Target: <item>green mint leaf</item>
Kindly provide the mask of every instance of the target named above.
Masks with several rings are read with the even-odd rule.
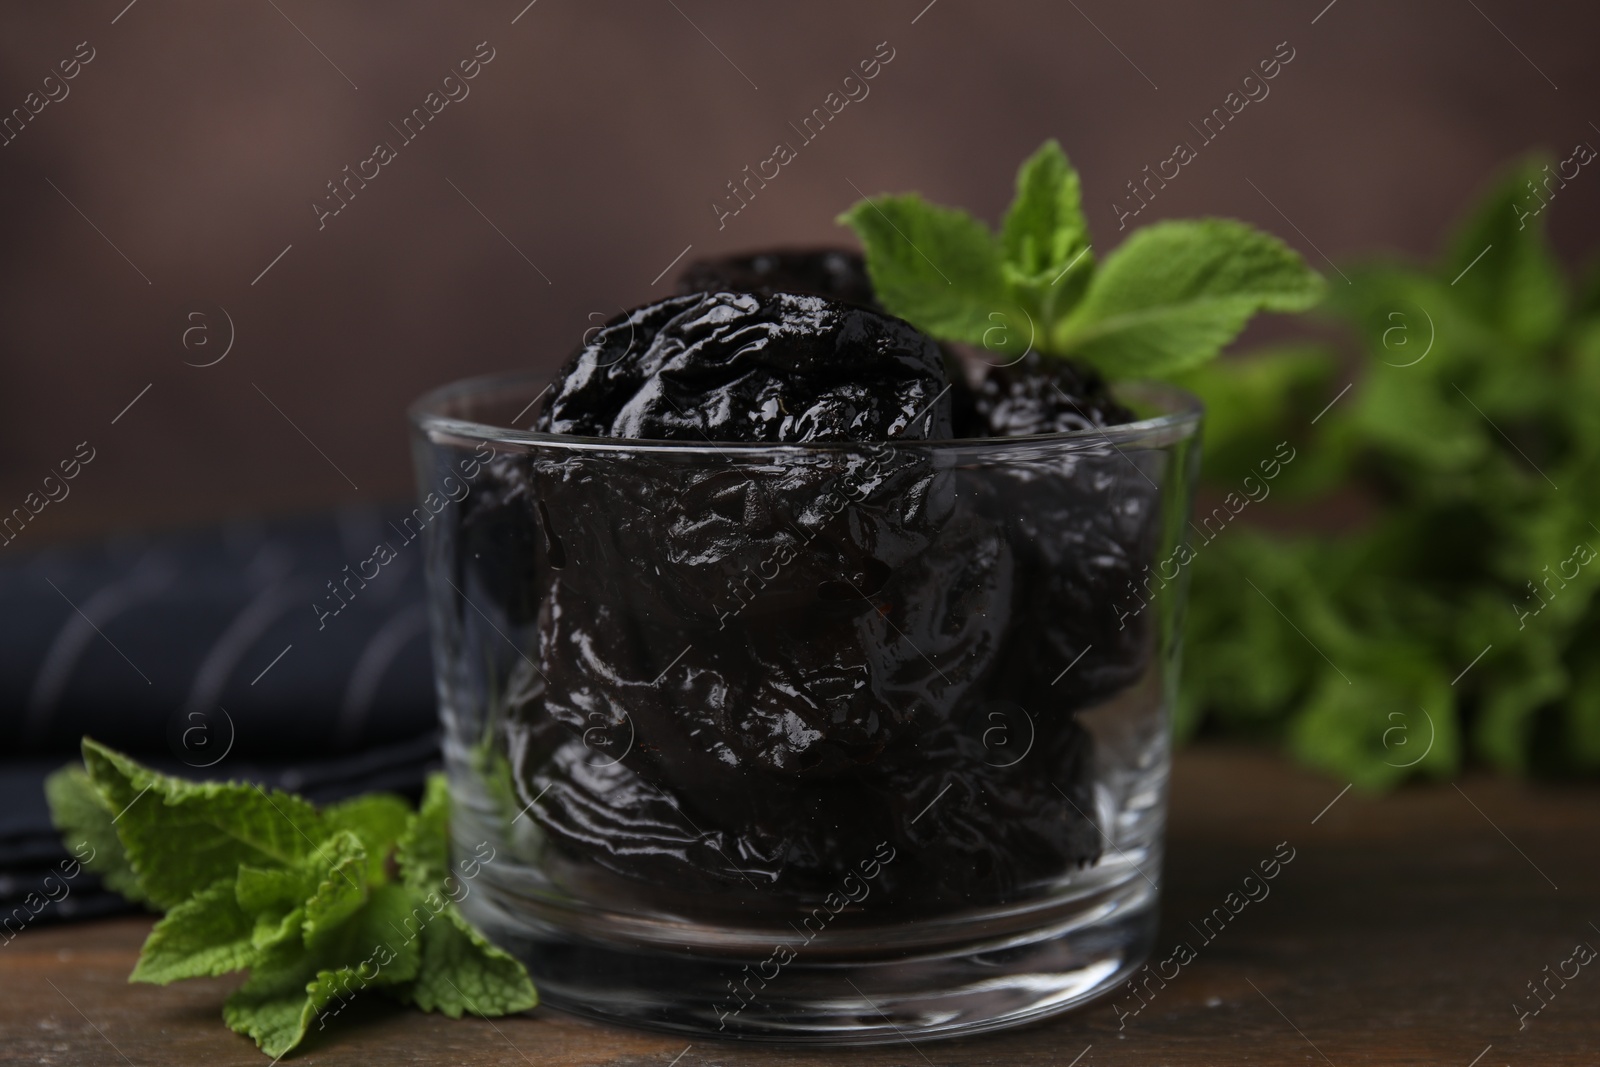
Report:
[[[1082,211],[1080,179],[1056,141],[1049,140],[1023,163],[1016,178],[1016,195],[1003,220],[1000,239],[1004,262],[1021,282],[1047,287],[1089,247],[1087,225]]]
[[[440,890],[450,872],[449,841],[449,789],[445,775],[437,773],[429,775],[420,807],[410,819],[404,832],[399,838],[395,854],[402,881],[410,888],[425,893]]]
[[[1573,314],[1583,319],[1591,320],[1600,315],[1600,260],[1589,264],[1585,269],[1574,297],[1572,309]]]
[[[1439,279],[1453,290],[1463,306],[1518,345],[1539,346],[1554,340],[1566,309],[1566,281],[1545,235],[1546,199],[1559,190],[1552,184],[1561,182],[1552,167],[1541,168],[1542,160],[1529,160],[1512,167],[1493,189],[1457,237],[1439,272]]]
[[[1234,220],[1165,221],[1137,231],[1111,254],[1089,283],[1081,305],[1052,332],[1050,350],[1084,359],[1114,377],[1166,376],[1209,360],[1237,335],[1255,311],[1300,311],[1312,306],[1322,297],[1324,282],[1296,253],[1276,239]]]
[[[382,876],[384,863],[391,848],[404,832],[413,814],[411,807],[402,797],[387,793],[372,793],[360,795],[324,808],[322,814],[328,833],[347,830],[354,833],[368,853],[370,878],[376,880]]]
[[[1492,428],[1459,394],[1441,392],[1430,375],[1417,368],[1376,368],[1358,386],[1360,403],[1346,413],[1368,449],[1383,454],[1394,473],[1418,479],[1434,479],[1447,473],[1469,473],[1499,447]]]
[[[258,868],[241,864],[236,879],[236,895],[240,906],[248,912],[258,914],[274,911],[285,913],[303,904],[317,884],[309,869],[273,868]]]
[[[404,925],[408,936],[420,938],[422,958],[418,976],[407,995],[423,1010],[438,1010],[455,1019],[465,1011],[483,1015],[496,1015],[535,1007],[538,997],[522,963],[490,943],[458,913],[455,903],[439,895],[450,875],[448,840],[450,799],[446,777],[436,773],[429,778],[421,806],[396,851],[402,878],[420,906],[414,906]]]
[[[1353,654],[1340,657],[1348,679],[1325,665],[1315,687],[1297,714],[1290,733],[1291,748],[1302,761],[1348,779],[1363,789],[1383,789],[1419,773],[1449,776],[1458,766],[1461,748],[1454,700],[1447,672],[1425,646],[1361,641]]]
[[[267,949],[291,940],[297,943],[303,940],[304,904],[319,883],[310,870],[279,868],[258,868],[241,865],[235,883],[236,899],[243,910],[254,916],[252,943],[259,949]]]
[[[987,346],[999,351],[1025,351],[1027,316],[1008,288],[997,239],[984,224],[962,211],[932,205],[913,193],[860,201],[837,219],[854,230],[866,251],[867,270],[884,309],[937,338]]]
[[[236,899],[241,909],[255,917],[254,943],[262,949],[292,937],[300,939],[305,904],[319,882],[311,870],[296,868],[262,868],[240,865],[235,882]]]
[[[345,830],[336,834],[319,845],[307,865],[323,871],[322,879],[304,905],[303,936],[307,948],[319,948],[337,934],[342,923],[365,904],[368,898],[368,853],[355,833]]]
[[[256,960],[247,981],[227,999],[223,1012],[224,1021],[230,1029],[254,1039],[263,1053],[279,1058],[294,1048],[304,1036],[309,1023],[327,1002],[325,997],[320,1004],[308,1000],[308,986],[317,979],[315,966],[297,949],[280,947]]]
[[[252,964],[250,978],[227,1000],[223,1016],[229,1028],[253,1038],[265,1054],[278,1057],[295,1048],[310,1029],[326,1027],[352,997],[369,988],[400,986],[415,979],[420,953],[417,945],[396,935],[401,923],[411,913],[412,895],[401,886],[389,885],[375,888],[366,904],[339,928],[338,936],[312,952],[290,941],[265,952]]]
[[[1262,500],[1291,486],[1302,487],[1309,460],[1323,460],[1323,455],[1308,456],[1296,451],[1293,463],[1282,465],[1283,443],[1302,439],[1304,429],[1344,384],[1333,379],[1340,366],[1335,352],[1319,346],[1299,345],[1254,352],[1238,358],[1222,358],[1174,376],[1173,383],[1197,395],[1204,402],[1203,453],[1207,478],[1232,488],[1262,495]],[[1272,473],[1271,486],[1261,484]],[[1334,475],[1344,475],[1342,464]]]
[[[1590,656],[1574,667],[1572,685],[1567,698],[1568,713],[1565,724],[1563,741],[1574,755],[1574,762],[1581,766],[1600,766],[1600,659]]]
[[[1082,212],[1080,179],[1057,143],[1051,139],[1022,164],[1017,176],[1015,196],[1003,220],[1000,238],[1003,259],[1002,270],[1013,300],[1028,313],[1028,342],[1033,348],[1046,349],[1055,324],[1076,306],[1095,270],[1095,260],[1090,251],[1087,225]],[[997,335],[991,333],[988,347],[996,348]]]
[[[494,945],[460,915],[453,904],[447,904],[437,917],[421,930],[421,965],[417,979],[409,989],[410,999],[421,1009],[441,1012],[454,1019],[467,1012],[487,1017],[532,1009],[538,1002],[536,991],[521,963]]]
[[[311,852],[314,840],[326,835],[317,809],[297,796],[237,783],[192,782],[159,774],[129,758],[86,738],[82,748],[89,777],[109,804],[120,809],[117,829],[128,859],[153,903],[166,909],[224,878],[235,878],[240,864],[296,866]]]
[[[1509,646],[1494,671],[1479,682],[1483,705],[1474,725],[1475,749],[1498,769],[1523,774],[1530,768],[1530,752],[1535,713],[1541,708],[1565,697],[1570,679],[1561,661],[1561,642],[1552,627],[1544,628],[1531,624],[1516,635],[1522,640]]]
[[[252,937],[255,920],[238,904],[233,881],[223,879],[170,910],[154,927],[144,944],[130,981],[166,984],[179,979],[220,975],[250,966],[257,952]]]
[[[45,780],[45,792],[53,823],[63,837],[63,843],[71,854],[79,859],[84,867],[100,876],[106,887],[134,902],[146,902],[149,898],[127,858],[113,822],[116,812],[110,808],[81,766],[67,766],[53,773]]]

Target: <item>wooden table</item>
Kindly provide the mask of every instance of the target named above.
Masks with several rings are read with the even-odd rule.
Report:
[[[1201,746],[1182,753],[1174,777],[1163,929],[1156,958],[1186,939],[1199,954],[1136,1015],[1118,1016],[1139,1004],[1125,990],[1064,1018],[997,1036],[852,1050],[792,1051],[700,1041],[597,1025],[547,1009],[510,1019],[452,1021],[377,1004],[351,1007],[325,1035],[289,1061],[305,1064],[705,1065],[956,1065],[1281,1064],[1595,1065],[1600,1062],[1600,960],[1565,982],[1553,978],[1579,942],[1600,942],[1600,785],[1529,785],[1483,776],[1371,798],[1261,751]],[[232,980],[189,981],[165,989],[125,983],[149,920],[126,919],[29,930],[0,950],[0,1064],[268,1064],[252,1044],[222,1027],[219,1009]],[[1283,841],[1296,851],[1265,899],[1249,904],[1208,944],[1189,927],[1218,906]],[[1550,990],[1539,1013],[1519,1020],[1516,1006],[1535,1007],[1530,981]]]

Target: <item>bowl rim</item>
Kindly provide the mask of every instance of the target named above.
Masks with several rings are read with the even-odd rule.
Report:
[[[450,406],[469,397],[536,385],[543,376],[531,371],[509,371],[459,379],[428,391],[406,408],[407,417],[414,431],[432,441],[488,442],[510,446],[600,452],[703,454],[750,457],[826,453],[858,453],[868,449],[964,451],[1029,450],[1044,444],[1059,445],[1073,450],[1132,444],[1148,447],[1174,443],[1196,435],[1204,414],[1204,405],[1196,395],[1169,383],[1133,379],[1113,384],[1119,394],[1161,408],[1160,414],[1126,423],[1071,431],[1022,436],[936,439],[898,439],[800,442],[692,441],[637,438],[595,437],[549,433],[487,423],[445,414]],[[543,396],[543,390],[531,399],[523,415]]]

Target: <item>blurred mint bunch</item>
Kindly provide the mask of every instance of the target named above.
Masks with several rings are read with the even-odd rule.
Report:
[[[1600,770],[1600,618],[1594,599],[1600,570],[1600,276],[1573,287],[1546,242],[1543,207],[1565,182],[1543,159],[1514,166],[1461,226],[1447,256],[1433,268],[1390,262],[1348,268],[1348,284],[1332,284],[1326,308],[1362,340],[1360,366],[1342,365],[1334,351],[1314,346],[1277,350],[1200,367],[1183,381],[1207,401],[1205,482],[1234,491],[1281,439],[1294,440],[1299,456],[1273,484],[1273,491],[1299,504],[1339,489],[1372,503],[1376,515],[1352,532],[1286,536],[1239,525],[1197,552],[1178,729],[1189,733],[1208,723],[1233,732],[1284,733],[1298,758],[1373,789],[1419,774],[1450,776],[1469,752],[1504,772]]]

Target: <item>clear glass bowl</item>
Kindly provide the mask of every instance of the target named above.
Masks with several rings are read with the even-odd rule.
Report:
[[[424,536],[436,671],[457,851],[478,871],[462,907],[491,937],[526,961],[545,1003],[588,1015],[695,1035],[800,1042],[867,1043],[986,1030],[1065,1010],[1113,987],[1144,961],[1155,931],[1191,490],[1198,457],[1199,405],[1185,393],[1149,385],[1122,390],[1142,421],[1108,429],[1027,438],[803,445],[699,444],[563,437],[520,430],[542,390],[530,375],[464,381],[426,396],[411,411],[421,502],[410,521]]]

